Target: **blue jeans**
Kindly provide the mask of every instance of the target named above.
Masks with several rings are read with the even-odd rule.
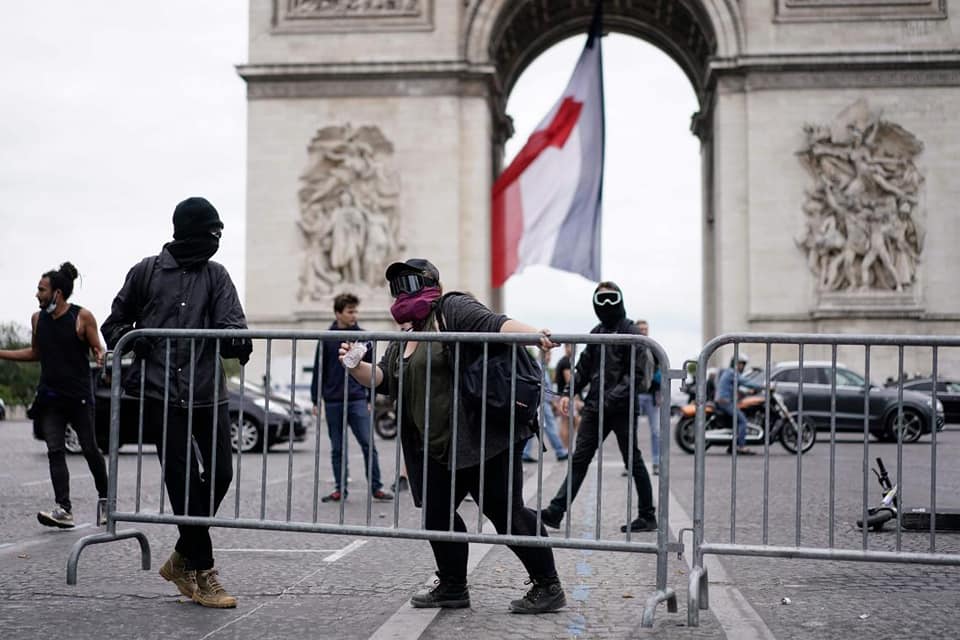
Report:
[[[747,420],[744,413],[738,409],[736,410],[737,424],[737,446],[741,447],[745,446],[747,429]],[[728,408],[731,403],[721,403],[717,402],[715,405],[717,411],[727,416],[731,416],[732,415]]]
[[[347,403],[347,422],[363,452],[365,470],[370,467],[369,458],[372,452],[372,477],[368,477],[371,494],[382,489],[377,449],[372,442],[370,418],[367,400],[354,400]],[[343,437],[343,403],[328,402],[324,401],[324,405],[329,437],[331,442],[331,457],[336,489],[346,491],[346,479],[349,475],[346,458],[344,460],[344,468],[340,469],[342,452],[347,447]]]
[[[551,405],[546,401],[541,405],[541,409],[543,416],[543,430],[550,442],[550,444],[558,458],[563,458],[568,455],[568,451],[557,433],[556,422],[554,414]],[[526,444],[523,453],[523,457],[529,458],[533,458],[534,447],[541,441],[536,437],[531,437]]]
[[[656,405],[654,393],[641,393],[637,397],[639,415],[646,415],[650,428],[651,450],[651,456],[653,464],[659,465],[660,437],[660,407]]]

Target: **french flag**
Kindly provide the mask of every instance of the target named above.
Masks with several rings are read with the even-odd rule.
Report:
[[[601,43],[601,16],[598,3],[587,42],[564,93],[537,127],[513,161],[495,182],[492,192],[492,287],[501,287],[511,275],[529,265],[540,264],[582,275],[592,281],[600,280],[601,230],[601,205],[604,157],[604,120]]]

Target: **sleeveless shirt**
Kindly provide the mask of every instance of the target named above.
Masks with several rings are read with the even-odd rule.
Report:
[[[89,364],[89,344],[77,336],[76,325],[81,307],[71,304],[68,311],[56,319],[44,309],[40,311],[37,326],[37,345],[39,350],[41,372],[38,390],[41,395],[89,401],[91,396],[91,388]]]

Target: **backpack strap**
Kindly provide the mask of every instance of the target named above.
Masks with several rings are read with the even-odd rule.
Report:
[[[150,287],[158,258],[159,256],[155,255],[143,259],[138,265],[139,268],[136,279],[137,285],[137,302],[136,306],[137,310],[137,321],[141,319],[148,299]]]

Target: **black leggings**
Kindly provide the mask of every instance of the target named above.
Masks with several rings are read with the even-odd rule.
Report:
[[[499,534],[506,533],[508,506],[512,514],[512,535],[536,536],[536,513],[523,505],[522,484],[523,479],[521,459],[522,442],[514,450],[513,481],[513,495],[508,494],[510,473],[509,460],[509,449],[487,460],[485,464],[483,512],[492,522]],[[450,496],[451,470],[428,456],[428,487],[424,503],[426,528],[430,530],[449,531],[450,521]],[[438,575],[456,583],[466,583],[468,544],[464,542],[450,542],[430,541],[438,568]],[[531,578],[551,578],[557,576],[552,550],[548,548],[508,545],[521,561]],[[456,471],[454,510],[469,493],[479,505],[479,465]],[[454,531],[466,532],[467,528],[459,514],[454,512]],[[547,532],[541,524],[540,535],[546,538]]]
[[[186,470],[189,459],[190,470],[189,493],[189,515],[206,516],[215,514],[232,481],[232,454],[230,440],[230,422],[228,404],[220,404],[216,413],[216,465],[211,483],[212,447],[214,410],[210,407],[194,408],[192,419],[192,443],[187,444],[188,420],[187,410],[169,406],[165,447],[163,441],[163,402],[148,400],[144,412],[151,438],[157,442],[157,454],[163,464],[165,449],[165,484],[174,514],[183,516],[186,490]],[[179,538],[175,547],[180,554],[186,557],[192,569],[205,570],[214,567],[213,549],[208,527],[179,525]],[[214,501],[213,514],[209,511],[212,486]]]
[[[63,398],[43,400],[38,419],[41,431],[47,446],[49,467],[56,503],[69,512],[72,512],[69,472],[65,455],[65,441],[66,428],[69,423],[75,432],[92,475],[100,498],[106,498],[108,481],[106,466],[102,455],[97,446],[91,418],[91,406],[87,401]]]

